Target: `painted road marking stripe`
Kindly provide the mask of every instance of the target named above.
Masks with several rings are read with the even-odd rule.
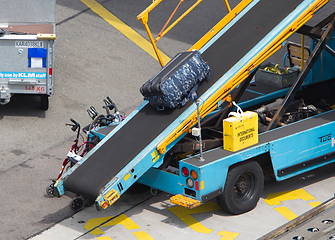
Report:
[[[216,235],[219,235],[223,237],[221,238],[219,239],[221,240],[234,240],[239,234],[240,233],[230,232],[225,231],[221,231]]]
[[[280,205],[282,201],[286,201],[291,200],[301,199],[304,201],[314,200],[316,198],[314,197],[303,189],[298,189],[296,190],[288,191],[273,193],[268,194],[268,195],[265,200],[266,203],[271,206],[278,205]]]
[[[85,225],[84,224],[84,228],[88,231],[89,231],[96,227],[105,222],[106,223],[99,227],[101,227],[112,226],[120,224],[124,226],[127,230],[139,229],[140,227],[124,214],[121,215],[113,219],[110,218],[114,217],[113,216],[97,218],[89,219]],[[100,228],[97,228],[92,231],[91,232],[92,235],[97,235],[104,234],[104,230],[103,232]],[[111,220],[107,222],[105,221],[110,220],[108,219],[112,219]]]
[[[304,201],[308,201],[316,199],[313,196],[303,189],[296,189],[298,190],[287,191],[268,194],[268,195],[264,201],[269,205],[272,206],[277,205],[281,205],[282,203],[281,202],[300,199]],[[297,217],[298,216],[286,207],[285,206],[283,207],[275,207],[274,209],[290,221]],[[315,207],[322,203],[318,201],[314,201],[309,203],[310,206]]]
[[[322,203],[319,201],[315,201],[317,202],[310,202],[309,205],[313,207],[313,208],[320,205]]]
[[[150,42],[148,41],[131,28],[124,23],[114,15],[105,8],[99,3],[94,0],[81,0],[82,2],[94,12],[122,33],[128,38],[141,48],[158,61],[158,59]],[[159,51],[160,54],[164,62],[167,62],[171,59],[166,55],[163,52]]]
[[[275,207],[277,208],[273,208],[287,219],[290,221],[297,217],[298,217],[298,216],[286,207]]]
[[[195,214],[215,211],[222,210],[216,203],[212,202],[208,202],[193,209],[188,209],[184,207],[177,206],[168,208],[169,210],[179,218],[186,224],[196,232],[198,232],[208,234],[212,232],[214,230],[208,228],[204,226],[194,218],[190,214]]]

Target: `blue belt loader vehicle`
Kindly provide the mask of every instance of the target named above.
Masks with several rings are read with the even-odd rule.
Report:
[[[335,74],[332,65],[335,61],[333,33],[334,29],[335,13],[314,26],[309,26],[307,22],[329,1],[311,0],[243,0],[233,10],[227,5],[229,13],[189,50],[197,49],[211,69],[210,79],[202,83],[197,90],[197,102],[189,101],[181,108],[158,110],[145,101],[116,127],[102,127],[95,130],[95,134],[100,136],[101,140],[96,146],[54,184],[54,194],[59,197],[69,191],[79,195],[71,202],[74,210],[82,210],[84,198],[94,200],[97,210],[103,210],[110,206],[136,182],[175,195],[170,199],[173,203],[191,208],[216,198],[223,209],[231,214],[239,214],[253,209],[261,196],[265,174],[273,176],[276,180],[280,181],[333,162],[335,158],[334,146],[335,142],[334,80]],[[264,71],[262,63],[282,46],[285,41],[295,32],[310,36],[312,40],[310,57],[301,63],[300,68],[285,69],[286,72],[279,74],[282,79],[271,82],[260,81],[259,72]],[[223,121],[234,108],[233,101],[247,113],[239,109],[238,113],[242,115],[253,112],[257,119],[256,126],[251,127],[237,133],[236,141],[257,137],[258,141],[252,145],[238,149],[227,150],[223,147],[226,137]],[[148,12],[161,1],[156,1],[138,17],[146,25]],[[290,75],[297,73],[287,84],[286,75]]]

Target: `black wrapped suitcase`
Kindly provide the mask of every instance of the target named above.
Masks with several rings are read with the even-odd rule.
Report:
[[[171,60],[153,77],[144,84],[140,89],[141,94],[144,96],[144,99],[149,101],[151,105],[155,107],[159,110],[163,110],[166,108],[174,108],[184,106],[189,99],[191,93],[197,89],[197,88],[204,79],[209,79],[210,75],[210,68],[203,60],[200,53],[197,51],[192,51],[190,52],[185,52],[179,53]]]

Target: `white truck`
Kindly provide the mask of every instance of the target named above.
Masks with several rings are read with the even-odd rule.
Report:
[[[55,0],[36,0],[32,1],[18,0],[12,0],[10,1],[4,1],[0,9],[0,100],[0,104],[7,104],[13,94],[26,94],[39,95],[41,98],[41,109],[47,110],[49,105],[49,96],[54,92],[54,82],[53,78],[54,60],[55,22]]]

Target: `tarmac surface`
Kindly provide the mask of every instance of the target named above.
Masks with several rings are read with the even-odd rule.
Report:
[[[0,176],[0,213],[0,239],[73,239],[77,237],[111,217],[119,214],[151,196],[150,191],[137,195],[127,193],[114,205],[105,211],[97,212],[94,207],[89,207],[76,214],[69,207],[73,194],[69,193],[60,198],[48,198],[45,189],[57,175],[76,135],[65,125],[72,117],[84,126],[88,124],[90,119],[85,110],[91,106],[102,112],[103,99],[108,95],[116,103],[119,109],[129,115],[143,100],[138,88],[161,69],[158,61],[151,56],[130,39],[93,11],[80,0],[56,0],[56,32],[54,77],[55,81],[54,95],[50,96],[50,108],[46,111],[39,110],[39,98],[26,95],[14,95],[9,104],[0,106],[1,145]],[[93,233],[89,233],[79,239],[95,239],[99,240],[118,239],[255,239],[286,222],[290,216],[275,208],[284,206],[298,216],[319,202],[325,201],[334,195],[334,164],[326,167],[283,182],[266,181],[264,192],[256,209],[240,216],[231,216],[220,210],[215,201],[207,204],[196,212],[190,212],[170,204],[168,193],[160,193],[130,210]],[[223,0],[211,0],[200,4],[189,16],[158,42],[158,48],[170,58],[179,52],[187,50],[218,21],[227,13]],[[148,39],[144,27],[135,17],[151,4],[151,0],[133,1],[106,0],[97,2],[144,38]],[[173,0],[162,2],[149,18],[149,25],[152,31],[157,34],[165,23],[179,1]],[[281,204],[268,205],[267,194],[291,191],[299,197]],[[312,20],[312,26],[335,10],[333,0]],[[282,63],[283,49],[278,54],[269,60]],[[187,8],[190,3],[186,0],[177,12]],[[240,1],[229,1],[232,8]],[[292,37],[298,41],[300,37]]]

